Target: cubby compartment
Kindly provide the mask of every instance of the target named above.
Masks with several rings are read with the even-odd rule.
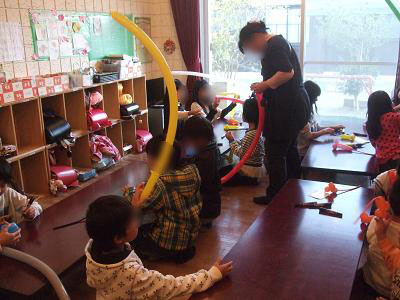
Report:
[[[41,114],[39,107],[39,99],[32,99],[34,100],[13,105],[12,109],[13,113],[17,143],[18,156],[29,153],[34,152],[40,147],[44,146],[44,131],[42,127]]]
[[[101,85],[97,85],[92,87],[86,88],[84,90],[85,95],[87,95],[91,93],[98,92],[104,97],[103,90],[103,86]],[[97,107],[103,110],[104,110],[104,101],[102,101]]]
[[[44,150],[33,155],[24,158],[20,160],[21,171],[24,190],[26,193],[39,194],[49,194],[49,178],[47,166],[47,157]]]
[[[120,119],[119,99],[118,94],[118,83],[110,83],[112,84],[104,85],[103,88],[103,98],[104,96],[103,104],[104,110],[107,114],[109,119],[112,120]]]
[[[120,84],[122,85],[123,89],[122,94],[128,94],[132,96],[134,100],[135,95],[134,94],[133,84],[133,80],[124,80],[126,81],[121,81]]]
[[[141,115],[136,117],[136,128],[138,129],[149,130],[148,121],[148,115],[149,114],[145,113]]]
[[[63,118],[66,119],[66,111],[64,102],[64,98],[63,94],[59,94],[54,96],[49,97],[41,98],[42,108],[43,113],[44,113],[48,110],[53,112],[58,116]]]
[[[16,137],[16,133],[14,128],[14,124],[12,110],[12,106],[7,106],[3,107],[0,107],[0,138],[2,142],[3,145],[17,145]]]
[[[89,137],[90,136],[86,135],[77,139],[75,144],[72,148],[72,166],[75,168],[83,168],[81,169],[91,168],[92,166],[91,158],[91,154],[89,142]]]
[[[66,117],[67,120],[71,126],[72,130],[86,131],[88,130],[87,123],[86,110],[83,90],[76,91],[64,94],[65,101]]]
[[[123,145],[124,149],[128,149],[124,152],[125,154],[135,149],[136,145],[136,125],[134,120],[128,120],[130,121],[125,121],[121,124],[122,126],[122,131]]]
[[[22,173],[20,163],[19,161],[15,161],[11,163],[10,162],[11,167],[13,182],[13,183],[17,185],[17,187],[21,189],[22,190],[24,190],[22,175]]]
[[[55,161],[56,165],[60,165],[72,167],[72,158],[68,156],[68,152],[66,150],[59,147],[54,147],[53,149],[49,149],[48,152],[49,158],[51,154],[52,155]]]
[[[107,136],[120,152],[121,156],[123,155],[123,143],[122,132],[121,123],[118,123],[114,125],[107,128],[106,129],[106,134]]]
[[[147,109],[146,82],[146,81],[145,77],[141,77],[133,79],[133,88],[134,98],[135,103],[139,105],[140,109],[143,110]]]

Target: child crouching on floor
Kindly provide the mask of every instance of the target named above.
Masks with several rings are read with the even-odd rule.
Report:
[[[189,275],[177,277],[170,275],[164,275],[154,270],[149,270],[144,267],[142,261],[132,249],[129,243],[135,239],[138,233],[138,217],[135,209],[130,202],[120,196],[103,196],[94,201],[89,207],[86,216],[86,227],[90,240],[86,246],[85,253],[87,258],[86,265],[87,281],[88,285],[96,289],[96,299],[106,300],[111,299],[131,300],[140,299],[169,299],[194,293],[204,291],[230,273],[232,269],[232,262],[223,265],[219,260],[209,271],[203,270]]]
[[[380,248],[377,233],[377,227],[376,218],[374,218],[370,224],[367,231],[368,248],[367,261],[363,268],[364,281],[373,288],[380,294],[386,297],[389,297],[391,292],[392,278],[392,273],[387,267],[384,260],[384,256]],[[391,221],[387,229],[386,236],[396,247],[400,246],[398,237],[400,233],[400,179],[393,186],[389,197],[389,201],[391,209],[391,215],[390,217]]]
[[[221,199],[220,192],[222,188],[221,184],[221,180],[218,168],[219,165],[220,153],[216,143],[212,124],[206,118],[200,117],[192,117],[186,121],[183,132],[183,144],[185,148],[185,155],[188,161],[195,164],[199,171],[201,179],[201,185],[200,190],[202,201],[202,208],[200,214],[202,225],[207,228],[211,227],[212,221],[220,215],[221,209]]]
[[[140,196],[144,185],[137,187],[133,203],[136,207],[149,210],[155,214],[155,222],[153,223],[141,226],[138,237],[134,245],[134,249],[142,256],[150,260],[156,260],[164,258],[175,260],[178,263],[182,263],[192,258],[195,254],[195,248],[194,244],[200,228],[200,212],[202,205],[200,194],[200,184],[201,182],[199,172],[194,164],[181,165],[181,148],[175,142],[169,163],[165,171],[158,179],[153,190],[148,198],[141,201]],[[160,156],[163,144],[165,139],[164,136],[158,136],[151,139],[146,146],[147,158],[147,162],[150,169],[154,169],[155,163]]]
[[[17,191],[12,182],[12,173],[10,164],[4,159],[0,159],[0,218],[5,216],[7,220],[18,223],[25,219],[32,220],[41,214],[42,208],[38,202],[34,201],[30,207],[28,207],[29,198]]]
[[[231,186],[246,185],[256,185],[259,183],[259,179],[264,175],[264,168],[263,166],[265,153],[264,142],[264,138],[261,136],[254,150],[251,154],[249,158],[242,167],[225,185]],[[249,98],[243,105],[243,121],[249,124],[249,129],[242,140],[236,142],[231,131],[227,131],[226,136],[230,143],[232,153],[241,159],[247,152],[256,136],[258,124],[258,106],[256,98]],[[221,177],[222,177],[229,173],[235,166],[229,165],[220,170]]]

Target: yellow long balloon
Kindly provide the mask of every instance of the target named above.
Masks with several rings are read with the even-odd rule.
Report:
[[[170,108],[169,113],[169,121],[167,135],[160,158],[157,162],[154,170],[151,170],[151,174],[149,180],[148,180],[141,197],[141,202],[148,198],[154,187],[160,175],[163,171],[169,159],[176,133],[178,116],[178,101],[176,89],[173,76],[169,67],[163,55],[156,45],[144,31],[126,17],[116,12],[111,13],[112,18],[129,31],[137,38],[139,39],[159,65],[165,80],[169,96],[169,104]]]

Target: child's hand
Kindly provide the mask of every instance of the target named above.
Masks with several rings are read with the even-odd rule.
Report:
[[[345,128],[345,126],[341,125],[336,125],[331,127],[336,130],[340,130]]]
[[[4,226],[0,232],[0,245],[4,246],[11,245],[16,243],[20,240],[21,236],[21,229],[13,233],[9,233],[8,230],[10,224],[6,223],[8,225]]]
[[[333,128],[326,128],[324,129],[323,130],[324,134],[331,134],[335,132],[335,129]]]
[[[378,240],[382,240],[386,237],[386,233],[389,225],[391,221],[390,219],[384,219],[377,217],[375,218],[376,222],[376,232],[377,238]]]
[[[189,116],[198,116],[202,114],[202,110],[200,109],[195,109],[190,111],[189,112]]]
[[[140,207],[141,203],[141,195],[144,189],[145,185],[144,181],[136,186],[136,189],[131,201],[132,205],[136,207]]]
[[[231,131],[228,131],[225,136],[227,137],[225,138],[229,139],[227,140],[231,142],[235,140],[234,139],[233,135]]]
[[[233,268],[233,262],[231,261],[227,263],[223,264],[222,265],[221,259],[218,259],[214,265],[217,269],[218,268],[221,273],[223,278],[229,275],[231,272]]]
[[[23,214],[26,218],[30,219],[34,219],[35,217],[35,208],[31,206],[29,208],[25,209],[24,213]]]
[[[220,99],[216,98],[215,99],[213,103],[213,108],[216,110],[218,107],[220,103]]]

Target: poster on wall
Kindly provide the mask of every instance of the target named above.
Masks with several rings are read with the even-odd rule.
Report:
[[[141,42],[137,40],[136,41],[136,52],[139,58],[142,63],[148,63],[152,62],[152,57]],[[147,17],[135,17],[134,22],[149,36],[151,36],[151,18]]]

